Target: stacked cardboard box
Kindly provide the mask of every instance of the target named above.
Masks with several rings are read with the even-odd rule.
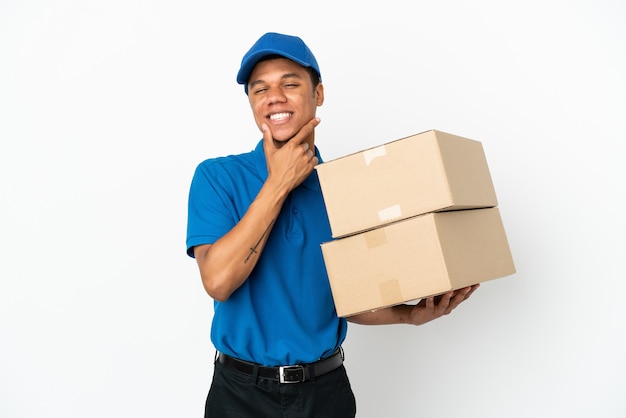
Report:
[[[431,130],[320,164],[317,169],[334,240],[322,244],[322,250],[338,314],[344,317],[426,297],[512,274],[515,269],[497,204],[497,200],[482,144],[478,141],[435,130]]]

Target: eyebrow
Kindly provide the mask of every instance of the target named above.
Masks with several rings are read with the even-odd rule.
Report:
[[[301,75],[300,75],[296,73],[286,73],[281,76],[281,80],[284,80],[290,78],[295,78],[302,79]],[[259,84],[261,84],[265,83],[265,81],[261,79],[257,80],[256,80],[249,85],[250,89]]]

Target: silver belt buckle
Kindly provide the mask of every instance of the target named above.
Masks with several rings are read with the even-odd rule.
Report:
[[[305,381],[305,376],[304,367],[301,365],[296,365],[292,366],[279,366],[279,383],[299,383]]]

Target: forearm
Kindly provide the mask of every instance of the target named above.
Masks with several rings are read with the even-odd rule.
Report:
[[[195,254],[204,287],[209,295],[215,299],[222,301],[228,299],[233,292],[245,282],[259,259],[275,221],[279,213],[287,193],[271,185],[271,183],[266,183],[263,187],[242,218],[228,233],[211,245],[196,247]]]
[[[350,322],[365,325],[377,325],[398,324],[409,323],[412,306],[406,305],[399,305],[368,312],[366,312],[348,317],[346,318]]]
[[[355,315],[347,318],[348,321],[365,325],[402,324],[422,325],[428,322],[450,313],[461,303],[469,298],[474,291],[481,285],[478,284],[477,284],[436,296],[430,296],[421,300],[415,305],[399,305],[370,312]]]

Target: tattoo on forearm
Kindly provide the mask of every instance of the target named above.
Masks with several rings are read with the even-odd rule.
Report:
[[[245,257],[244,263],[247,263],[250,259],[253,254],[257,254],[258,253],[257,249],[260,244],[268,233],[270,229],[274,222],[270,222],[270,223],[254,246],[250,248],[250,251],[246,258]]]

